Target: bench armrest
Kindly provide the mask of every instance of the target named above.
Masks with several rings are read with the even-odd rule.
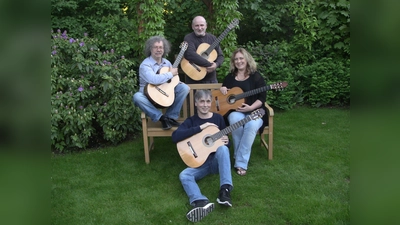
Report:
[[[268,111],[268,115],[269,117],[273,117],[274,115],[274,111],[272,107],[268,105],[269,104],[265,102],[265,107],[266,107]]]

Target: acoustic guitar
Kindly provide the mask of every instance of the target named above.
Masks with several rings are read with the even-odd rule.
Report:
[[[196,51],[196,53],[205,59],[206,59],[210,62],[214,62],[216,59],[218,55],[215,49],[216,47],[222,40],[235,26],[239,24],[239,20],[238,19],[234,19],[228,26],[222,34],[210,45],[207,43],[203,43],[199,45]],[[206,67],[202,67],[195,64],[196,63],[190,62],[184,58],[181,63],[181,67],[182,69],[191,79],[196,80],[200,80],[204,78],[207,73]]]
[[[263,117],[265,113],[264,109],[261,108],[254,111],[243,119],[221,130],[214,126],[209,126],[207,127],[199,133],[177,143],[177,149],[179,153],[181,158],[187,166],[194,168],[201,166],[207,159],[212,152],[216,152],[217,148],[225,144],[219,139],[225,135],[242,126],[249,121],[258,119]]]
[[[165,83],[159,85],[147,84],[144,89],[144,93],[147,97],[156,107],[163,108],[170,107],[168,106],[172,105],[175,99],[175,94],[174,90],[175,86],[179,84],[179,76],[177,75]],[[172,67],[177,68],[179,64],[183,57],[185,51],[186,51],[188,45],[185,41],[180,44],[181,49]],[[158,74],[161,74],[169,72],[170,68],[168,67],[162,67],[158,72]]]
[[[212,99],[210,111],[213,112],[218,113],[224,116],[226,114],[230,111],[235,109],[241,106],[245,102],[245,98],[265,91],[272,90],[281,90],[287,86],[287,82],[279,82],[274,84],[255,89],[247,92],[243,92],[241,88],[237,87],[234,87],[229,90],[226,95],[223,95],[220,90],[212,90]]]

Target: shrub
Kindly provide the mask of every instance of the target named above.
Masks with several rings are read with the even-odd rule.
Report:
[[[288,54],[287,45],[273,42],[267,45],[263,44],[258,41],[253,42],[249,42],[244,46],[252,55],[257,63],[257,67],[259,72],[263,75],[268,85],[284,81],[288,82],[288,86],[284,89],[280,91],[276,91],[272,90],[268,91],[267,96],[267,102],[271,105],[277,108],[282,109],[291,109],[299,101],[296,96],[296,88],[297,84],[294,80],[295,69],[292,66],[289,60]]]
[[[84,148],[88,147],[90,142],[98,142],[102,139],[108,142],[115,144],[125,139],[128,133],[140,129],[139,122],[139,112],[132,103],[132,98],[136,84],[136,72],[131,69],[133,63],[124,57],[116,55],[113,49],[101,51],[98,47],[98,40],[84,35],[80,40],[69,36],[65,30],[62,34],[59,29],[56,33],[51,31],[51,145],[53,150],[64,151],[65,149]]]
[[[342,106],[350,104],[350,61],[342,58],[330,58],[326,57],[303,62],[297,61],[293,61],[291,54],[294,50],[293,45],[285,42],[280,43],[275,41],[268,44],[263,44],[258,41],[253,42],[249,42],[244,46],[252,55],[258,64],[258,69],[264,76],[268,84],[275,83],[281,81],[288,81],[288,86],[282,91],[269,91],[267,95],[267,100],[269,104],[281,109],[290,109],[297,104],[309,104],[314,107],[326,106],[329,105]]]

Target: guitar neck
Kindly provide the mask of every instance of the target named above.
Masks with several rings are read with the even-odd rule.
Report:
[[[249,91],[239,94],[235,95],[235,99],[237,100],[248,97],[249,96],[251,96],[262,92],[267,91],[271,89],[271,85],[267,85],[267,86],[262,87]]]
[[[184,55],[184,53],[186,49],[185,50],[181,50],[176,59],[173,65],[171,66],[174,68],[178,68],[179,65]]]
[[[211,52],[211,51],[215,49],[215,48],[230,31],[231,29],[228,27],[209,47],[206,51],[205,51],[208,56]]]
[[[230,133],[234,130],[242,126],[246,123],[253,119],[250,117],[252,116],[245,116],[247,117],[229,126],[224,129],[223,129],[216,133],[211,136],[212,140],[215,141],[221,138],[221,137]]]

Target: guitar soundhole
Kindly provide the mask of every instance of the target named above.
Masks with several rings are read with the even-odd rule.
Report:
[[[230,104],[234,104],[236,100],[235,97],[235,96],[232,95],[227,98],[228,99],[228,103]]]
[[[203,141],[206,146],[210,146],[213,145],[214,142],[210,136],[206,136],[208,137],[205,137]]]

